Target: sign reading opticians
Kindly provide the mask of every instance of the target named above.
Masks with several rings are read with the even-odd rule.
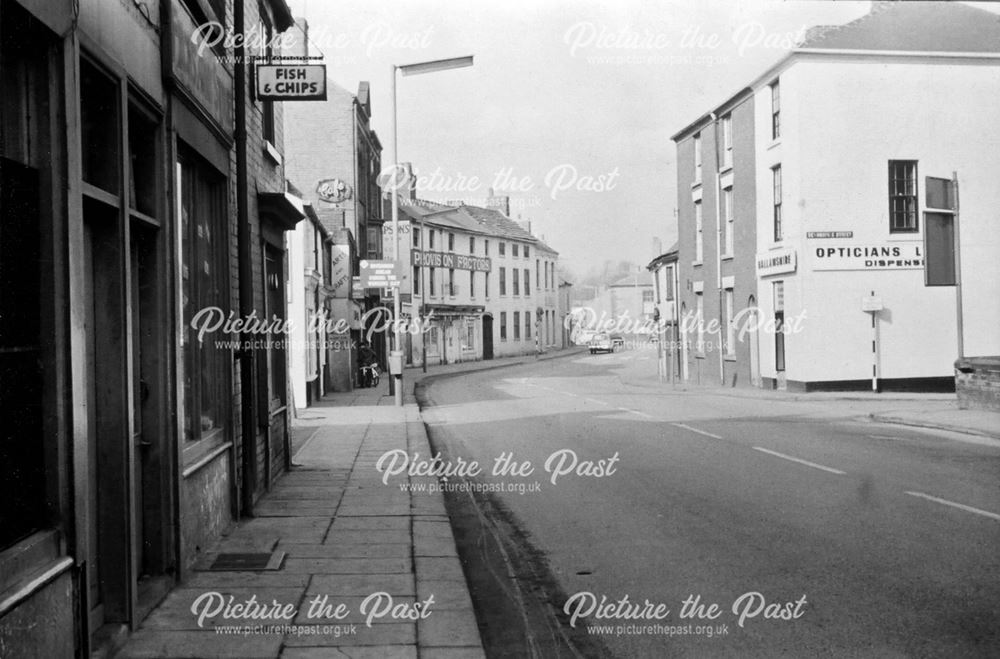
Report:
[[[261,100],[287,101],[300,100],[327,100],[326,67],[322,64],[257,64],[256,69],[256,97]]]
[[[756,258],[758,276],[764,277],[774,275],[792,273],[796,272],[797,264],[796,253],[794,249],[781,249],[763,253],[759,253]]]
[[[813,270],[887,270],[920,269],[924,267],[923,246],[919,243],[868,243],[861,244],[814,247],[810,249]]]

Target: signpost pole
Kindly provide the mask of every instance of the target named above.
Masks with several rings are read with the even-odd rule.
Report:
[[[872,371],[872,389],[873,393],[878,393],[878,319],[877,321],[878,311],[870,310],[873,335],[872,336],[872,354],[873,358]],[[871,291],[871,296],[874,297],[874,291]]]
[[[959,186],[957,172],[953,171],[952,185],[954,216],[953,220],[954,232],[955,276],[956,300],[956,319],[957,337],[958,359],[964,358],[964,343],[962,282],[960,248],[959,196]]]
[[[392,134],[392,157],[393,169],[391,187],[391,209],[394,245],[393,257],[397,267],[400,263],[398,203],[399,170],[397,144],[397,114],[396,85],[397,65],[391,65]],[[393,287],[394,303],[394,344],[392,357],[401,356],[400,333],[400,320],[401,306],[398,285]],[[403,376],[401,366],[398,374],[393,374],[392,380],[395,386],[394,391],[394,402],[397,407],[403,407]]]

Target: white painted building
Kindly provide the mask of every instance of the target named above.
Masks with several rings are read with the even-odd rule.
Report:
[[[765,386],[787,386],[791,389],[855,389],[870,386],[874,366],[882,388],[948,388],[952,382],[954,361],[957,357],[956,288],[924,286],[925,177],[958,177],[960,189],[960,228],[965,354],[1000,355],[1000,185],[996,182],[1000,164],[1000,52],[1000,24],[994,14],[956,3],[878,3],[870,14],[844,26],[812,31],[801,45],[749,84],[754,96],[757,282],[761,320],[782,323],[787,331],[760,333],[760,372]],[[876,312],[862,311],[862,299],[874,295],[884,308]]]

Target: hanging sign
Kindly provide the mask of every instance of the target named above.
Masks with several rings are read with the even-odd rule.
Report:
[[[256,68],[256,95],[259,100],[289,101],[302,100],[327,100],[326,67],[322,64],[258,64]]]

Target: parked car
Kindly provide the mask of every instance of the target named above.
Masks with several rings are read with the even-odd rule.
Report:
[[[590,353],[594,354],[598,352],[613,352],[624,347],[624,339],[621,335],[615,334],[609,334],[605,332],[600,332],[591,339],[588,345]]]

